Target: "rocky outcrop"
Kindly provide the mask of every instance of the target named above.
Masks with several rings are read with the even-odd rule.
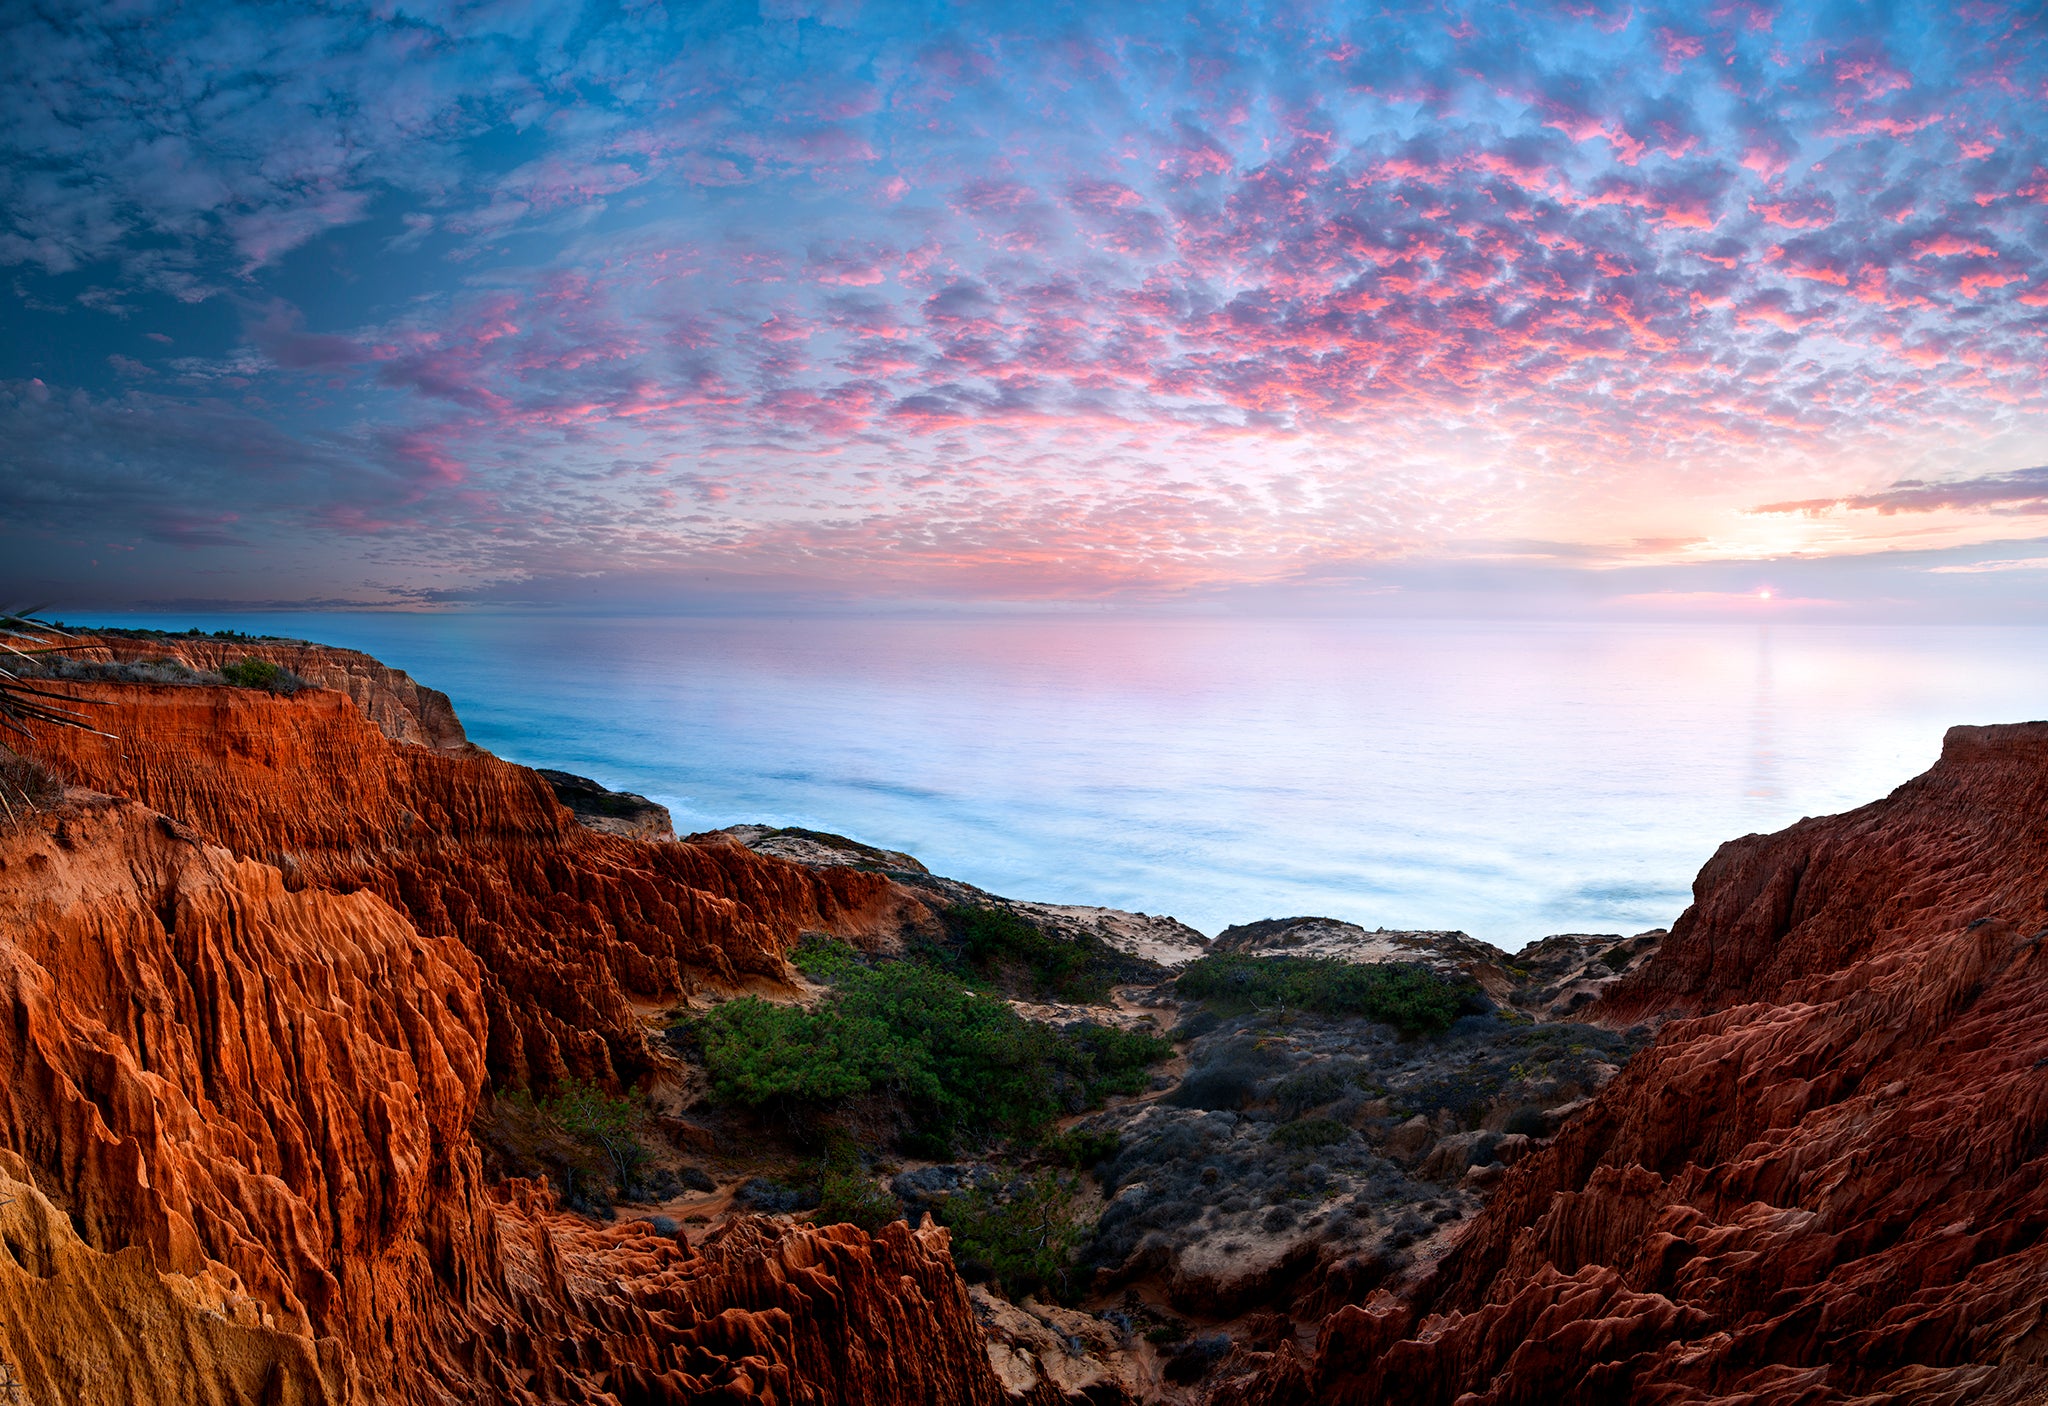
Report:
[[[598,831],[635,839],[662,840],[674,838],[672,819],[667,808],[636,793],[609,790],[592,779],[541,767],[536,772],[548,783],[556,798],[583,824]]]
[[[276,665],[312,684],[345,695],[384,735],[394,741],[444,752],[463,753],[470,744],[448,696],[362,652],[292,640],[165,634],[150,632],[104,632],[85,637],[76,653],[82,658],[135,663],[170,661],[200,672],[213,672],[251,658]]]
[[[694,842],[723,842],[739,844],[753,851],[818,868],[851,867],[873,872],[924,875],[930,873],[923,864],[907,853],[875,847],[837,834],[801,828],[744,824],[688,837]]]
[[[288,885],[279,869],[234,855],[185,824],[133,802],[73,791],[67,804],[0,835],[0,1364],[31,1400],[258,1402],[998,1402],[1001,1393],[941,1231],[896,1225],[878,1235],[738,1220],[700,1249],[637,1225],[606,1227],[555,1212],[537,1185],[484,1186],[469,1126],[484,1088],[488,1015],[484,964],[457,937],[423,932],[377,892]]]
[[[1015,1305],[977,1285],[968,1292],[988,1340],[988,1354],[1011,1406],[1136,1406],[1142,1388],[1121,1337],[1099,1317],[1028,1298]]]
[[[1212,950],[1262,956],[1286,955],[1367,964],[1398,962],[1422,964],[1444,977],[1471,981],[1493,1000],[1542,1020],[1578,1018],[1616,979],[1657,949],[1665,933],[1660,929],[1627,938],[1611,934],[1560,934],[1530,943],[1512,955],[1458,931],[1365,929],[1361,926],[1325,917],[1292,917],[1235,925],[1218,934]]]
[[[1294,1402],[2034,1402],[2048,1393],[2040,1307],[2048,1274],[2048,956],[2048,724],[1952,729],[1936,767],[1871,807],[1726,844],[1699,876],[1692,905],[1656,953],[1607,990],[1590,1012],[1612,1023],[1663,1018],[1661,1036],[1539,1150],[1508,1169],[1485,1210],[1413,1295],[1345,1306],[1328,1321],[1312,1357],[1287,1348],[1217,1399]]]
[[[631,1079],[649,1064],[635,1003],[672,1003],[702,986],[728,989],[789,979],[784,955],[804,930],[828,931],[857,941],[899,926],[900,897],[883,877],[848,868],[815,870],[755,854],[737,845],[654,844],[594,832],[577,823],[538,774],[475,749],[449,752],[391,742],[345,696],[316,688],[287,697],[255,690],[197,686],[74,683],[50,685],[93,702],[94,733],[52,732],[37,751],[80,785],[141,800],[235,852],[278,867],[288,889],[374,892],[431,938],[452,938],[474,955],[482,971],[489,1071],[495,1083]]]
[[[1005,899],[962,881],[937,875],[908,853],[878,848],[828,832],[756,825],[739,825],[688,837],[694,842],[726,842],[818,869],[850,867],[890,876],[905,900],[905,934],[930,931],[939,923],[938,912],[949,907],[997,908],[1016,914],[1055,939],[1101,945],[1153,968],[1172,969],[1194,960],[1209,951],[1209,939],[1175,918],[1087,905],[1067,905]]]
[[[1224,929],[1214,941],[1217,952],[1330,958],[1358,963],[1419,962],[1445,973],[1466,973],[1474,965],[1500,962],[1504,954],[1498,949],[1456,931],[1366,930],[1359,925],[1323,917],[1293,917],[1240,924]]]

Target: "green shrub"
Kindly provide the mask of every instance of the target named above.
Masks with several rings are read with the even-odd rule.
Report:
[[[1336,1016],[1361,1016],[1393,1025],[1408,1036],[1442,1031],[1455,1020],[1470,988],[1455,986],[1422,965],[1405,963],[1355,964],[1334,959],[1291,956],[1253,957],[1236,952],[1204,956],[1183,969],[1175,983],[1178,994],[1231,1011],[1283,1007]]]
[[[847,943],[824,934],[807,933],[802,935],[798,946],[791,955],[792,964],[804,975],[814,980],[828,983],[863,965],[861,955]]]
[[[1619,972],[1627,967],[1633,955],[1626,945],[1618,944],[1604,952],[1600,960],[1612,970]]]
[[[1330,1118],[1312,1118],[1283,1124],[1270,1135],[1269,1141],[1284,1148],[1303,1150],[1331,1145],[1347,1140],[1352,1130],[1342,1123]]]
[[[913,961],[844,966],[827,1001],[812,1011],[748,996],[725,1003],[687,1025],[703,1052],[714,1101],[782,1112],[795,1121],[810,1121],[823,1106],[873,1092],[891,1094],[908,1110],[921,1148],[938,1156],[960,1139],[978,1143],[999,1135],[1031,1143],[1060,1115],[1100,1104],[1108,1095],[1143,1088],[1146,1067],[1171,1054],[1171,1046],[1158,1038],[1095,1026],[1059,1030],[1022,1019],[1005,1001],[969,988],[949,973]]]
[[[819,1199],[813,1218],[820,1225],[851,1223],[872,1234],[902,1216],[902,1207],[896,1198],[878,1185],[863,1167],[859,1150],[850,1140],[841,1140],[834,1143],[820,1167],[818,1175]]]
[[[601,1149],[615,1174],[621,1195],[631,1195],[638,1169],[649,1155],[637,1138],[647,1119],[645,1100],[638,1092],[616,1097],[590,1085],[571,1082],[539,1106],[568,1136]]]
[[[1074,1168],[1084,1170],[1095,1167],[1114,1158],[1121,1147],[1121,1137],[1117,1132],[1074,1129],[1045,1139],[1040,1150],[1049,1157]]]
[[[1076,1209],[1076,1183],[1049,1172],[1006,1187],[980,1187],[949,1198],[941,1209],[941,1218],[952,1233],[954,1258],[966,1276],[994,1278],[1013,1302],[1042,1289],[1060,1298],[1071,1297],[1075,1289],[1072,1272],[1074,1255],[1085,1230]]]
[[[218,671],[221,677],[233,686],[289,695],[306,686],[305,681],[292,671],[269,661],[252,658],[247,658],[237,662],[224,665]]]
[[[1070,1001],[1097,1003],[1107,1000],[1114,977],[1113,964],[1082,942],[1052,937],[1029,921],[1007,909],[958,905],[945,909],[945,920],[959,941],[961,955],[968,967],[983,977],[1007,977],[1037,992],[1051,994]]]
[[[1326,1062],[1295,1071],[1279,1081],[1274,1090],[1274,1097],[1283,1116],[1290,1119],[1297,1118],[1312,1109],[1333,1102],[1347,1093],[1352,1086],[1351,1067],[1334,1062]]]
[[[1133,1095],[1143,1091],[1149,1083],[1148,1068],[1173,1054],[1170,1041],[1141,1031],[1130,1031],[1108,1026],[1083,1024],[1064,1033],[1077,1054],[1067,1067],[1083,1076],[1090,1106],[1111,1095]]]

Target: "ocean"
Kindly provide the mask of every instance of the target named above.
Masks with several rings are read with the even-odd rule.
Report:
[[[472,740],[513,761],[574,771],[667,804],[681,834],[746,821],[830,830],[915,854],[931,868],[1007,896],[1171,914],[1205,932],[1264,917],[1322,914],[1376,928],[1455,928],[1508,948],[1554,932],[1631,932],[1672,923],[1688,902],[1692,877],[1721,841],[1873,801],[1933,763],[1946,726],[2048,717],[2048,628],[1807,626],[1782,624],[1580,625],[1110,616],[697,618],[464,613],[78,616],[79,622],[253,630],[360,648],[450,694]]]

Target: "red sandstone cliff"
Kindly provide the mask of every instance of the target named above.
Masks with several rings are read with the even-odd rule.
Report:
[[[596,833],[578,824],[539,775],[472,748],[450,753],[390,742],[347,697],[321,689],[284,697],[254,690],[173,685],[52,684],[77,697],[94,699],[93,724],[113,737],[54,731],[37,750],[76,784],[142,801],[240,854],[278,867],[288,888],[374,892],[430,937],[455,939],[477,958],[484,992],[487,1066],[495,1082],[632,1078],[646,1067],[644,1037],[630,1001],[668,1002],[707,983],[727,988],[788,975],[783,955],[805,929],[857,938],[898,927],[904,896],[883,877],[851,869],[815,871],[729,845],[656,844]]]
[[[29,1400],[258,1403],[343,1402],[995,1402],[1001,1394],[942,1231],[809,1229],[743,1219],[697,1250],[636,1225],[605,1228],[555,1212],[525,1183],[486,1188],[468,1128],[492,1061],[538,1070],[538,1051],[617,1064],[634,1046],[625,993],[662,995],[697,979],[773,973],[800,923],[859,920],[864,891],[745,853],[617,841],[576,828],[532,775],[480,755],[451,756],[391,743],[333,692],[281,697],[210,688],[91,687],[118,742],[61,734],[46,745],[74,775],[161,801],[174,813],[87,792],[0,835],[0,1196],[0,1384],[19,1379]]]
[[[1415,1301],[1346,1307],[1328,1321],[1312,1358],[1288,1352],[1230,1398],[1270,1403],[1736,1402],[2038,1402],[2048,1398],[2048,833],[2048,724],[1952,729],[1936,767],[1873,806],[1726,844],[1698,877],[1694,902],[1656,956],[1606,995],[1599,1010],[1612,1020],[1678,1015],[1544,1152],[1518,1165]]]
[[[93,658],[122,662],[174,661],[199,671],[215,671],[243,660],[256,659],[279,665],[318,687],[345,694],[376,727],[392,740],[442,751],[463,752],[470,745],[448,695],[418,683],[406,673],[358,651],[293,641],[224,639],[202,636],[104,634],[89,636],[87,653]]]
[[[731,846],[637,843],[578,827],[535,774],[430,738],[394,683],[373,681],[361,699],[174,686],[76,684],[117,741],[58,733],[40,749],[76,780],[135,800],[73,794],[68,807],[0,836],[0,1386],[22,1380],[28,1399],[243,1402],[990,1402],[1001,1396],[941,1232],[816,1230],[743,1219],[702,1247],[560,1215],[527,1183],[486,1186],[468,1124],[487,1079],[633,1076],[647,1055],[631,1003],[784,974],[782,954],[804,927],[873,934],[902,922],[900,893],[862,870],[809,871]],[[1339,1309],[1310,1356],[1288,1349],[1214,1399],[1268,1402],[2034,1402],[2048,1392],[2048,954],[2048,725],[1952,731],[1939,766],[1879,804],[1722,847],[1663,948],[1606,992],[1595,1013],[1615,1022],[1670,1017],[1659,1038],[1543,1151],[1522,1160],[1417,1294]]]

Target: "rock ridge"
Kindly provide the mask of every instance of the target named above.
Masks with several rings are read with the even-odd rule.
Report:
[[[0,841],[0,1286],[0,1361],[33,1398],[177,1402],[701,1402],[988,1403],[1002,1399],[942,1229],[798,1227],[741,1218],[702,1248],[634,1224],[602,1226],[553,1210],[545,1189],[526,1182],[487,1187],[468,1127],[484,1091],[488,1016],[483,963],[456,938],[425,933],[375,891],[290,886],[277,868],[235,855],[188,825],[135,802],[77,790]]]
[[[2036,1402],[2048,1395],[2039,1310],[2048,1271],[2048,890],[2048,723],[1952,728],[1936,766],[1871,806],[1726,843],[1700,873],[1692,904],[1652,958],[1610,986],[1590,1010],[1610,1022],[1661,1019],[1661,1034],[1537,1153],[1519,1162],[1427,1282],[1401,1301],[1384,1296],[1338,1309],[1311,1354],[1286,1346],[1214,1399],[1280,1403],[1611,1401],[1802,1403]]]

